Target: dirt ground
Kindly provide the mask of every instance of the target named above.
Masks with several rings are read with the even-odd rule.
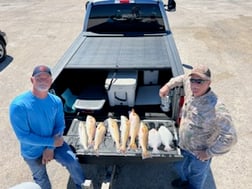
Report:
[[[238,135],[238,144],[227,154],[213,159],[211,169],[216,188],[223,189],[252,188],[252,126],[252,111],[251,107],[252,101],[252,86],[250,82],[252,69],[252,1],[242,0],[219,0],[215,1],[207,0],[177,0],[177,11],[173,13],[168,13],[171,28],[183,63],[193,65],[200,63],[206,64],[211,68],[213,76],[212,88],[229,109],[232,115]],[[22,159],[19,152],[19,145],[9,123],[8,112],[9,103],[15,96],[31,87],[30,78],[33,67],[39,64],[46,64],[53,67],[82,29],[83,18],[85,9],[85,0],[45,0],[41,1],[35,0],[0,0],[0,29],[7,33],[9,41],[7,48],[9,57],[0,65],[0,100],[0,147],[1,151],[0,164],[0,189],[7,189],[11,186],[26,181],[32,181],[30,171]],[[55,162],[50,162],[48,166],[48,172],[54,189],[66,189],[69,181],[69,175],[67,171]]]

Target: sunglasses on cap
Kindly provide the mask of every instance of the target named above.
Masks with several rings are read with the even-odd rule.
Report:
[[[191,78],[190,81],[191,83],[198,84],[202,84],[206,81],[208,80],[199,79],[195,79]]]

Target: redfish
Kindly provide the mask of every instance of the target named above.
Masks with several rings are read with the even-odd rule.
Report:
[[[134,109],[132,109],[132,110],[129,114],[130,128],[130,141],[129,148],[133,150],[136,150],[137,148],[136,141],[138,134],[140,126],[140,121],[141,121],[138,114],[134,111]]]
[[[120,151],[123,153],[127,152],[126,151],[126,147],[128,139],[129,139],[130,125],[129,119],[125,116],[122,115],[120,118],[121,122],[120,129],[121,133],[120,137],[121,135],[120,139],[121,137],[121,144]]]
[[[112,118],[108,118],[108,128],[114,142],[115,142],[117,151],[120,151],[120,140],[119,131],[118,124],[116,120]]]
[[[84,121],[80,121],[78,127],[78,132],[81,145],[83,146],[84,150],[88,150],[88,138],[86,128]]]
[[[147,125],[143,122],[141,121],[140,125],[139,134],[139,144],[142,150],[142,159],[150,158],[151,156],[150,152],[147,149],[148,145],[147,147],[148,143],[148,129]]]
[[[95,136],[96,126],[96,120],[93,116],[89,115],[87,115],[86,120],[86,127],[88,139],[88,147],[91,147],[93,145],[93,141]]]
[[[94,141],[94,151],[96,151],[97,152],[100,145],[104,140],[106,132],[106,128],[103,122],[99,122],[99,123],[96,129]]]

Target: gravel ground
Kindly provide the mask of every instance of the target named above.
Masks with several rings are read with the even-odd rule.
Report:
[[[177,3],[177,11],[173,13],[168,13],[173,34],[183,63],[193,65],[200,63],[207,64],[212,69],[213,77],[212,87],[229,109],[232,115],[238,134],[238,143],[229,154],[214,158],[212,164],[212,175],[209,176],[207,189],[217,188],[222,189],[252,188],[252,141],[252,130],[250,125],[252,121],[250,105],[252,104],[250,77],[252,70],[252,1],[240,0],[219,0],[215,1],[205,0],[196,0],[192,1],[180,0]],[[85,1],[77,0],[45,0],[41,1],[35,0],[0,0],[0,29],[7,33],[9,40],[7,48],[9,57],[0,65],[0,84],[1,88],[0,96],[1,102],[0,111],[0,147],[2,151],[0,161],[0,189],[6,189],[16,184],[26,181],[32,181],[30,171],[20,156],[18,143],[9,123],[8,114],[8,107],[11,100],[19,93],[32,87],[29,80],[33,66],[40,64],[47,64],[53,67],[82,29]],[[116,179],[116,188],[127,188],[126,183],[139,183],[140,188],[144,188],[148,185],[152,188],[170,188],[169,183],[174,174],[167,164],[165,168],[152,165],[143,167],[138,165],[119,166],[119,173]],[[48,164],[48,172],[54,189],[72,188],[68,172],[58,164],[53,161]],[[85,169],[98,172],[102,175],[101,167],[96,168],[85,165]],[[93,172],[87,171],[89,176],[98,177]],[[151,179],[150,175],[158,175],[163,175]],[[145,182],[144,178],[151,182]],[[132,170],[136,170],[132,175]]]

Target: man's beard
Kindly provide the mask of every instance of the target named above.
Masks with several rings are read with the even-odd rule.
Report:
[[[37,86],[36,85],[36,90],[38,90],[40,92],[47,92],[49,89],[48,85],[44,85],[42,84]]]

